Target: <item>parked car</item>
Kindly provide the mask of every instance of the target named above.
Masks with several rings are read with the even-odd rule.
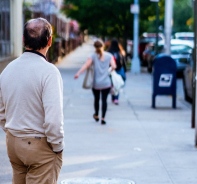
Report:
[[[194,32],[177,32],[174,34],[175,38],[175,39],[188,40],[193,41],[194,39]]]
[[[191,53],[194,46],[193,42],[185,40],[173,39],[171,41],[171,57],[175,60],[177,67],[177,73],[181,75],[182,75],[183,71],[187,65],[188,63],[188,58],[189,58]],[[150,56],[145,56],[148,58],[147,63],[147,68],[148,72],[152,72],[152,70],[154,58],[156,54],[154,46],[153,46],[148,48],[152,51],[149,51],[149,55]],[[158,54],[161,53],[165,52],[164,51],[165,44],[163,40],[158,42]],[[148,54],[148,51],[146,51],[147,52]]]
[[[184,96],[185,100],[191,103],[192,103],[192,100],[193,94],[192,94],[194,82],[195,82],[195,76],[193,70],[193,58],[191,54],[190,57],[188,64],[183,72],[183,86]]]

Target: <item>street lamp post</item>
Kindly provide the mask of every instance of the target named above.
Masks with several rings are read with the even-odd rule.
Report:
[[[159,35],[158,37],[159,32],[158,27],[159,29],[159,5],[158,4],[159,0],[150,0],[151,2],[155,2],[156,6],[156,31],[155,29],[156,33],[155,50],[156,55],[158,52],[158,45]]]
[[[195,75],[196,77],[197,66],[196,62],[197,58],[197,45],[196,47],[197,41],[197,0],[195,0],[193,1],[194,11],[194,51],[193,60],[194,64],[193,69],[193,77],[196,78]],[[197,107],[196,109],[197,100],[196,96],[197,96],[196,84],[196,80],[194,79],[195,80],[192,93],[193,91],[192,98],[193,96],[192,112],[192,128],[195,128],[195,146],[197,146],[197,132],[196,117],[197,111],[196,113]]]
[[[197,6],[197,1],[195,0],[193,0],[193,8],[194,24],[194,48],[192,54],[193,65],[193,69],[192,86],[192,97],[193,101],[192,105],[191,122],[191,128],[196,128],[195,125],[196,117],[196,82],[195,78],[196,74],[196,64],[197,54],[196,50],[197,38],[197,8],[196,10]],[[195,145],[197,145],[197,129],[196,129],[195,134]]]
[[[134,25],[133,38],[134,42],[133,43],[133,56],[131,68],[131,72],[134,73],[140,73],[140,61],[138,55],[139,54],[138,51],[138,46],[139,42],[138,38],[139,32],[139,5],[138,0],[134,0],[134,4],[132,5],[131,6],[131,13],[135,14],[134,15],[134,19],[133,24]]]
[[[165,29],[165,53],[169,55],[171,54],[171,48],[170,50],[171,46],[170,48],[171,42],[172,29],[173,15],[173,6],[174,0],[165,0],[165,27],[164,25]]]

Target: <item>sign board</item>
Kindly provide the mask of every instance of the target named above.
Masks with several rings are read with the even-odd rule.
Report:
[[[160,76],[159,83],[159,87],[170,87],[172,83],[173,75],[171,74],[161,74]]]
[[[140,9],[139,11],[139,5],[137,4],[131,4],[130,8],[130,12],[134,14],[139,14]]]

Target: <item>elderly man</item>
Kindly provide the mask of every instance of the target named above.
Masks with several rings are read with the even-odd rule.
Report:
[[[0,77],[0,125],[5,130],[6,134],[7,151],[13,170],[13,184],[56,184],[60,170],[62,166],[62,153],[64,145],[63,114],[63,88],[62,79],[59,70],[52,64],[46,60],[46,54],[52,43],[52,28],[48,21],[42,18],[30,19],[25,25],[24,28],[23,38],[25,50],[21,56],[13,61],[5,68]]]

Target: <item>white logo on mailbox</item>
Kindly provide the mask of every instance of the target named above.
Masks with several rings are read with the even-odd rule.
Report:
[[[160,77],[159,83],[159,87],[170,87],[172,83],[173,75],[171,74],[161,74]]]

